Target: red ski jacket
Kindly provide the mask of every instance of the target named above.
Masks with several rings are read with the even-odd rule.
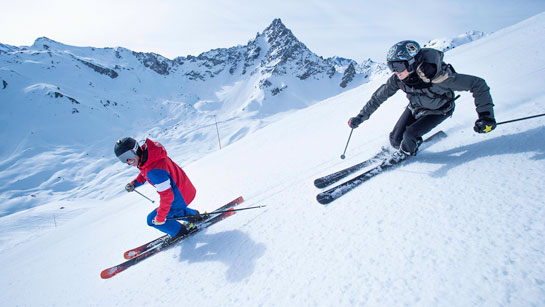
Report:
[[[133,182],[136,188],[146,182],[146,180],[156,188],[160,196],[160,204],[157,210],[157,221],[161,222],[164,221],[171,207],[184,208],[188,206],[193,200],[196,194],[196,190],[186,174],[180,167],[167,156],[166,150],[160,143],[151,141],[147,138],[145,143],[142,147],[142,151],[147,152],[147,160],[142,164],[138,166],[140,173]]]

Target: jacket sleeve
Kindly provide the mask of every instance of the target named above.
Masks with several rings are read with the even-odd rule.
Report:
[[[145,179],[143,175],[140,173],[131,183],[136,187],[138,187],[144,184],[145,183]]]
[[[377,89],[374,93],[370,99],[361,110],[358,115],[364,120],[367,120],[380,106],[384,102],[390,97],[394,95],[400,88],[397,82],[398,77],[394,73],[387,81],[387,82]]]
[[[148,172],[147,176],[150,181],[155,187],[157,191],[160,196],[160,202],[159,206],[157,210],[157,221],[162,222],[164,221],[167,215],[170,210],[172,203],[174,199],[174,193],[172,189],[171,182],[171,177],[168,171],[160,169],[153,169]]]
[[[455,73],[442,83],[442,85],[446,86],[455,91],[470,91],[473,95],[477,113],[482,113],[489,112],[490,117],[494,118],[494,111],[493,109],[494,105],[490,93],[490,89],[484,79],[474,76],[470,75],[458,74]]]

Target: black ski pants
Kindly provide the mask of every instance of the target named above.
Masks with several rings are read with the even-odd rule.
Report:
[[[451,116],[454,110],[454,109],[445,114],[435,115],[427,115],[417,119],[413,116],[411,111],[407,107],[400,117],[390,134],[390,142],[393,147],[397,149],[401,148],[404,151],[411,154],[415,154],[419,144],[418,140],[425,134],[429,132],[447,118]]]

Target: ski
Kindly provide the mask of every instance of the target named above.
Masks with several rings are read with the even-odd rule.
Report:
[[[131,259],[148,250],[153,248],[162,243],[169,238],[169,235],[164,235],[140,246],[129,250],[124,253],[124,259]],[[244,200],[242,196],[240,196],[232,201],[208,214],[203,214],[206,218],[198,224],[203,223],[213,217],[215,211],[220,211],[225,210],[232,207],[237,205],[243,202]]]
[[[383,160],[389,152],[388,148],[382,147],[381,151],[371,158],[352,166],[331,174],[315,179],[314,182],[315,187],[320,188],[324,188],[361,169],[376,163]]]
[[[110,278],[138,263],[158,253],[171,247],[206,228],[207,228],[221,221],[230,216],[234,215],[237,212],[230,210],[232,211],[225,212],[210,218],[195,225],[189,229],[189,233],[172,240],[162,237],[156,240],[162,239],[161,240],[139,254],[128,260],[118,265],[105,269],[101,273],[101,278],[106,279]],[[230,203],[232,207],[237,205],[244,200],[240,197]],[[228,205],[221,207],[224,209]],[[238,200],[241,202],[234,202]],[[155,240],[149,243],[154,242]]]
[[[382,147],[381,151],[378,152],[375,156],[357,164],[331,174],[318,178],[314,181],[314,185],[318,188],[323,188],[328,186],[338,181],[359,170],[380,162],[382,161],[391,155],[390,150],[386,147]],[[446,133],[439,131],[431,136],[425,139],[423,143],[428,143],[429,144],[433,141],[446,137]],[[421,145],[420,149],[424,149],[423,145]]]
[[[367,171],[353,178],[330,189],[320,193],[316,197],[318,202],[325,205],[328,204],[344,195],[363,183],[367,181],[386,170],[398,166],[411,157],[409,156],[404,160],[397,162],[390,157],[383,160],[378,166],[374,167]],[[428,144],[433,144],[429,142],[434,141],[433,143],[447,136],[443,131],[440,131],[430,137],[424,142],[428,142]]]

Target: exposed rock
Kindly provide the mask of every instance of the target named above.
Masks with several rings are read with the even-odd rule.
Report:
[[[149,53],[131,52],[145,67],[149,68],[154,71],[161,75],[168,75],[172,65],[172,61],[161,56],[153,53]]]
[[[356,74],[356,71],[354,66],[351,62],[348,67],[345,71],[341,82],[340,85],[342,88],[346,88],[346,87],[354,78]]]
[[[118,77],[118,73],[115,71],[111,69],[99,66],[95,64],[79,59],[77,59],[78,61],[91,68],[95,71],[99,73],[107,76],[113,79]]]

